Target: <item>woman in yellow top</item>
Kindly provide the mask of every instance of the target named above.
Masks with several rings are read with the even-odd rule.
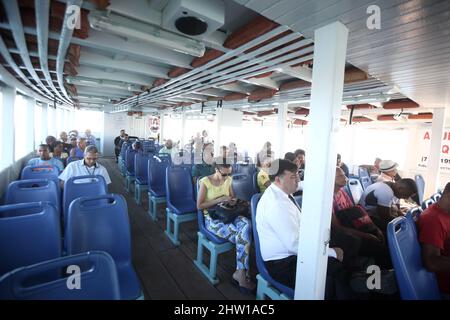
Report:
[[[197,200],[197,206],[199,210],[204,210],[205,214],[205,225],[206,229],[218,236],[236,244],[236,270],[232,276],[234,281],[239,285],[241,292],[250,293],[255,289],[255,284],[251,282],[247,275],[249,268],[249,256],[251,240],[251,222],[246,218],[242,216],[236,217],[232,223],[226,224],[220,220],[212,219],[206,209],[210,208],[222,202],[236,203],[232,189],[232,180],[231,176],[232,168],[230,164],[220,164],[215,162],[215,173],[205,177],[200,180],[200,187]]]
[[[257,178],[257,183],[260,193],[264,193],[265,190],[269,187],[271,183],[270,181],[268,172],[269,172],[270,165],[273,159],[269,153],[268,157],[266,157],[260,161],[260,170],[258,171]]]

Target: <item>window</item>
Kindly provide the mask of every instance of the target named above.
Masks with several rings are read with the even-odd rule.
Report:
[[[15,161],[16,161],[28,154],[31,150],[27,150],[27,123],[26,119],[27,111],[26,101],[23,96],[17,94],[14,109],[14,124],[15,128],[14,129],[15,133],[14,152],[14,157]]]
[[[42,129],[42,118],[41,120],[42,114],[42,108],[41,106],[36,104],[35,106],[34,117],[35,142],[35,146],[37,146],[46,141],[42,141],[43,130]]]

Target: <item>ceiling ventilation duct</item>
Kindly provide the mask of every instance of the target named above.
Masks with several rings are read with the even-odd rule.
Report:
[[[170,0],[164,9],[162,17],[162,28],[193,37],[203,38],[214,32],[224,24],[225,20],[225,7],[222,0]]]

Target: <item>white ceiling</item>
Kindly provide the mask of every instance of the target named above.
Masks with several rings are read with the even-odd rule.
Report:
[[[346,25],[349,30],[347,61],[387,84],[396,85],[402,93],[423,106],[429,108],[450,106],[450,0],[360,0],[356,1],[340,0],[235,0],[236,2],[253,10],[308,37],[312,38],[316,29],[334,21],[339,21]],[[377,5],[381,10],[381,30],[369,30],[365,24],[370,15],[366,11],[370,5]]]

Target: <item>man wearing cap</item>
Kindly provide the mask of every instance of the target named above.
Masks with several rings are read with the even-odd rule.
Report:
[[[391,160],[382,160],[380,164],[380,169],[379,169],[381,173],[376,182],[394,182],[398,180],[399,180],[398,173],[397,169],[398,165],[397,163]]]

